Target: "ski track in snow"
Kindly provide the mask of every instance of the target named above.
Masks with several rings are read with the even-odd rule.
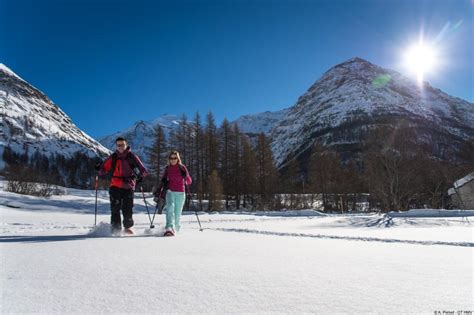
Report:
[[[455,246],[470,247],[474,247],[474,243],[470,242],[455,242],[433,241],[426,241],[408,240],[365,237],[336,236],[334,235],[312,234],[302,233],[297,233],[277,232],[261,230],[244,229],[228,228],[206,228],[210,230],[229,232],[248,233],[267,235],[298,237],[326,239],[344,240],[355,241],[377,242],[390,243],[400,243],[420,245],[440,245]]]
[[[76,240],[91,238],[109,238],[161,237],[164,232],[164,227],[156,221],[154,229],[150,229],[148,223],[141,223],[135,224],[135,235],[113,235],[110,231],[111,225],[101,222],[95,227],[72,224],[48,223],[43,223],[38,224],[20,223],[1,223],[0,227],[7,231],[11,226],[21,233],[27,232],[62,231],[80,231],[84,234],[64,235],[44,235],[40,236],[26,235],[14,235],[0,236],[0,243],[16,242],[20,241],[25,242],[34,242]],[[418,245],[436,245],[470,247],[474,247],[474,242],[459,242],[401,239],[357,236],[337,235],[272,231],[259,229],[237,228],[204,227],[203,230],[208,230],[224,232],[245,233],[264,235],[270,235],[286,237],[295,237],[325,239],[353,241],[393,243],[398,243]],[[272,217],[270,218],[226,219],[215,219],[201,220],[201,224],[226,223],[243,223],[248,222],[255,223],[293,221],[301,221],[312,219],[312,217]],[[389,227],[394,225],[393,219],[386,216],[372,218],[360,217],[359,225],[366,227]],[[190,220],[183,222],[183,225],[198,225],[198,220]],[[415,224],[405,218],[403,223]],[[356,225],[353,220],[352,225]],[[465,224],[470,224],[468,220]]]

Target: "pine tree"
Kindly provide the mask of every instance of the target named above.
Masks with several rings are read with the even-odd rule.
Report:
[[[178,128],[170,132],[170,140],[169,138],[170,149],[179,151],[183,162],[186,160],[189,149],[187,140],[189,139],[188,135],[189,131],[189,126],[186,115],[184,113],[178,123]]]
[[[230,124],[227,119],[224,119],[220,128],[219,133],[219,140],[221,151],[219,156],[220,158],[220,171],[221,177],[223,184],[223,190],[225,201],[225,206],[227,210],[229,207],[229,196],[231,192],[231,166],[230,159],[232,148],[231,132],[231,128]]]
[[[344,180],[343,178],[341,164],[341,160],[338,154],[332,151],[318,143],[313,147],[313,151],[311,155],[308,170],[310,181],[310,187],[313,192],[321,193],[324,211],[333,210],[338,203],[339,205],[340,183]]]
[[[290,203],[289,206],[291,209],[298,208],[296,195],[301,193],[300,189],[301,181],[302,183],[301,176],[300,164],[297,159],[293,159],[286,168],[282,177],[282,187],[284,188],[279,191],[284,192],[286,196],[285,201],[289,198]]]
[[[256,200],[255,196],[257,192],[257,158],[248,138],[249,137],[242,137],[242,146],[241,167],[240,176],[238,177],[242,179],[242,184],[240,185],[243,196],[243,207],[248,208],[255,209],[256,205]]]
[[[182,114],[179,126],[179,134],[177,146],[179,152],[182,160],[185,165],[188,160],[190,149],[190,128],[186,114]]]
[[[205,178],[204,173],[204,163],[205,165],[204,156],[204,133],[202,128],[201,119],[199,112],[196,112],[192,128],[192,150],[191,159],[189,160],[190,170],[191,176],[193,176],[193,189],[196,193],[199,203],[199,209],[202,210],[203,208],[202,201],[204,197],[204,182]]]
[[[214,170],[218,170],[218,164],[217,166],[218,156],[218,151],[219,153],[218,145],[217,130],[212,112],[208,112],[206,119],[206,125],[204,134],[203,151],[203,160],[204,164],[203,175],[203,191],[209,194],[209,180],[210,176]]]
[[[277,188],[279,175],[274,162],[273,156],[268,139],[266,137],[262,132],[258,137],[258,142],[256,148],[258,187],[258,193],[260,196],[261,202],[261,206],[265,208],[265,206],[270,205],[274,194]]]
[[[209,177],[209,202],[208,211],[218,211],[222,209],[222,201],[221,203],[222,198],[223,188],[222,183],[217,170],[213,170],[213,171]]]
[[[205,159],[207,163],[205,170],[207,174],[211,174],[213,170],[217,170],[218,152],[218,148],[217,129],[215,124],[215,120],[212,112],[208,112],[206,117],[205,140],[206,141],[205,146]]]
[[[159,124],[154,129],[155,136],[154,141],[152,147],[148,150],[150,165],[150,174],[154,183],[158,182],[161,175],[165,165],[166,161],[165,157],[167,149],[165,135],[163,129]]]
[[[243,153],[242,138],[243,136],[238,127],[237,124],[234,124],[231,135],[231,141],[232,145],[230,151],[230,173],[229,182],[230,192],[233,196],[235,201],[235,205],[238,210],[240,207],[241,198],[242,192],[242,187],[245,182],[242,176],[242,157]]]

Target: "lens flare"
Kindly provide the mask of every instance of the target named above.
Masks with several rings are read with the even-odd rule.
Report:
[[[418,83],[422,84],[424,77],[425,73],[432,72],[436,66],[436,61],[437,57],[436,55],[436,51],[433,47],[428,44],[420,42],[410,48],[409,48],[405,56],[405,62],[408,69],[416,75]]]
[[[391,76],[388,74],[378,75],[372,82],[372,85],[377,88],[381,88],[386,86],[391,80]]]

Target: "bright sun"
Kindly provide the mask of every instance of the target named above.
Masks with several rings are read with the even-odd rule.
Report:
[[[405,63],[410,72],[414,73],[416,75],[418,83],[422,84],[425,74],[433,71],[436,66],[436,51],[433,47],[421,42],[409,48],[405,56]]]

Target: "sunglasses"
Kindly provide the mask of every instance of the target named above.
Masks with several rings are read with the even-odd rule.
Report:
[[[170,157],[169,160],[176,160],[179,158],[175,157]]]
[[[125,147],[125,144],[117,144],[117,147]]]

